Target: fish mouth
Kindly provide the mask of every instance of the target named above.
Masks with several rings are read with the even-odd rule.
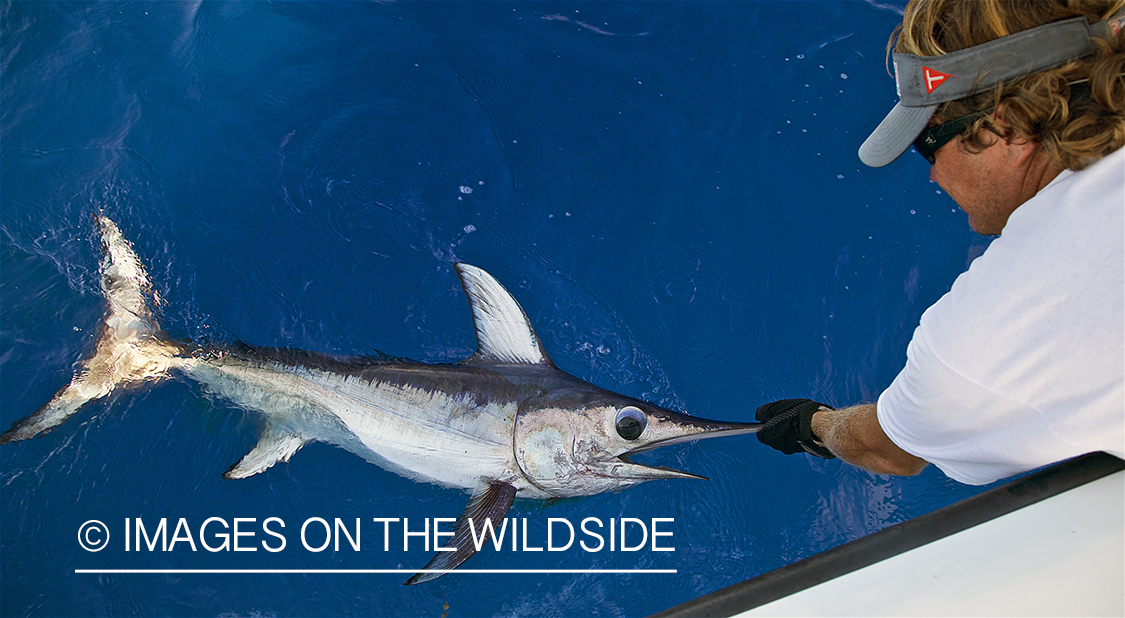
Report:
[[[729,422],[723,423],[693,419],[679,421],[673,435],[649,441],[619,455],[614,458],[626,466],[634,478],[654,479],[687,478],[702,480],[709,480],[707,477],[665,466],[649,466],[634,462],[631,456],[666,446],[709,438],[738,435],[758,432],[762,428],[762,423],[743,423]]]
[[[635,471],[645,471],[648,473],[636,477],[639,478],[650,478],[654,479],[673,478],[685,478],[701,480],[711,480],[707,477],[680,470],[667,466],[649,466],[633,462],[629,454],[623,454],[616,457],[615,459],[625,464],[631,469]]]

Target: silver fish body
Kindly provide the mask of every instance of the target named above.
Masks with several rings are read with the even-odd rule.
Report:
[[[258,444],[223,475],[243,479],[290,459],[307,442],[332,443],[403,477],[472,492],[470,500],[447,547],[407,584],[426,582],[456,567],[474,553],[469,522],[500,521],[516,497],[536,499],[585,496],[624,488],[653,479],[704,478],[684,472],[632,463],[630,455],[661,446],[706,437],[756,432],[758,423],[727,423],[695,418],[594,386],[556,368],[547,356],[525,313],[508,291],[485,271],[463,263],[455,266],[470,302],[478,343],[476,354],[457,364],[427,364],[380,359],[336,357],[294,350],[249,348],[205,349],[165,340],[150,308],[151,285],[142,263],[116,225],[104,216],[95,216],[103,244],[102,286],[108,305],[97,346],[68,385],[39,410],[0,435],[0,444],[23,440],[53,429],[88,403],[115,391],[154,383],[174,375],[197,381],[210,393],[258,415],[263,426]]]

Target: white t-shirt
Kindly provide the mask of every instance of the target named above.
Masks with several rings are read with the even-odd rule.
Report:
[[[879,399],[876,413],[885,433],[901,448],[936,465],[951,478],[967,484],[982,484],[1089,452],[1104,451],[1125,458],[1125,158],[1125,149],[1120,149],[1081,172],[1064,172],[1011,215],[1000,237],[956,281],[949,292],[925,312],[908,348],[908,364]]]

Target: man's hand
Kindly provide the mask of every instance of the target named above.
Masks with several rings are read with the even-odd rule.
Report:
[[[811,422],[813,414],[822,409],[831,410],[829,406],[807,399],[786,399],[763,405],[758,408],[755,416],[757,420],[765,424],[757,434],[759,441],[785,454],[805,452],[827,459],[835,458],[834,454],[816,439],[812,431]]]

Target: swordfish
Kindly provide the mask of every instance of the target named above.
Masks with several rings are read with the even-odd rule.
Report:
[[[674,469],[635,464],[629,456],[657,447],[708,437],[757,432],[761,424],[703,420],[599,388],[558,369],[548,357],[520,304],[499,282],[482,269],[463,263],[454,265],[470,304],[477,340],[476,353],[456,364],[429,364],[364,357],[329,356],[299,350],[201,346],[166,338],[151,309],[152,285],[144,265],[114,221],[96,213],[103,252],[99,273],[107,307],[94,352],[82,361],[71,380],[47,404],[0,435],[0,444],[32,438],[56,427],[87,404],[117,391],[149,385],[174,376],[197,381],[205,390],[261,417],[260,441],[223,475],[236,480],[264,472],[279,462],[287,462],[306,443],[317,441],[334,444],[403,477],[467,491],[472,495],[448,542],[407,584],[423,583],[450,571],[473,555],[482,542],[476,532],[502,520],[515,498],[542,499],[586,496],[629,487],[649,480],[703,477]]]

